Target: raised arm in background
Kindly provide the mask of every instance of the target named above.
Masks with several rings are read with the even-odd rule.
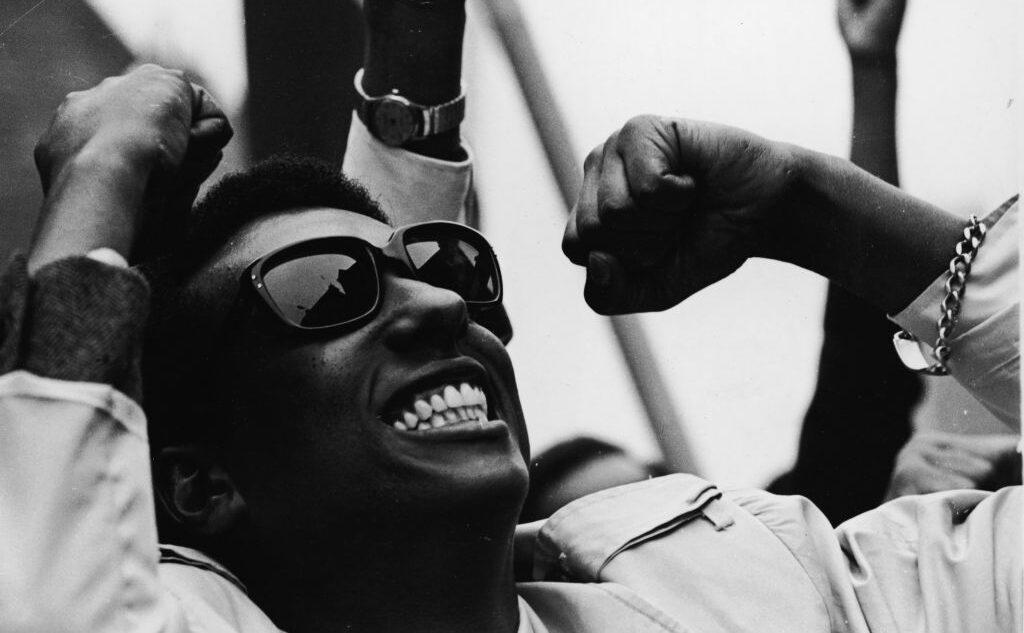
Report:
[[[463,36],[466,18],[464,0],[442,0],[434,3],[404,0],[367,0],[364,4],[367,43],[364,61],[363,89],[371,96],[387,94],[394,90],[414,103],[429,106],[449,102],[461,93]],[[460,144],[459,129],[455,129],[428,138],[407,143],[404,148],[419,154],[450,161],[463,160],[466,156]]]
[[[362,81],[363,92],[372,97],[394,93],[425,107],[443,104],[455,99],[462,90],[462,48],[466,16],[464,0],[442,0],[434,3],[415,0],[368,0],[364,5],[367,43]],[[370,191],[396,224],[439,219],[465,222],[472,181],[472,161],[461,141],[458,127],[395,147],[375,138],[370,126],[354,115],[349,135],[343,168],[346,175],[360,182]]]
[[[796,462],[792,470],[772,484],[770,491],[808,496],[835,524],[878,505],[884,497],[897,453],[911,434],[912,411],[922,392],[921,379],[904,367],[893,350],[890,337],[897,329],[882,311],[837,284],[829,282],[823,327],[824,337],[815,392],[804,419]],[[851,58],[853,85],[853,126],[850,158],[853,163],[892,185],[899,185],[896,140],[897,44],[906,0],[838,0],[837,12],[839,29]]]

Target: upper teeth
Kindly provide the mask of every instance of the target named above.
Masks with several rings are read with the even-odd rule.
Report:
[[[462,421],[477,420],[482,422],[487,421],[487,400],[483,391],[478,387],[465,383],[457,385],[451,384],[445,385],[419,396],[407,407],[400,412],[392,424],[397,429],[402,431],[431,429]]]

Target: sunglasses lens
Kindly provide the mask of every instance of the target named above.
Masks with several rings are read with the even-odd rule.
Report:
[[[348,254],[334,253],[315,253],[287,260],[263,272],[263,281],[268,293],[281,313],[294,324],[308,328],[326,327],[345,323],[362,316],[375,307],[379,289],[377,275],[372,259],[368,253],[355,252]]]
[[[435,286],[451,290],[459,294],[464,300],[474,302],[490,302],[498,298],[500,286],[496,261],[489,248],[475,240],[451,235],[439,235],[426,232],[425,233],[406,235],[405,248],[420,280]]]

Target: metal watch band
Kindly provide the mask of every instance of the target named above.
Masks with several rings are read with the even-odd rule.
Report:
[[[464,87],[457,97],[447,102],[430,106],[426,106],[412,102],[398,93],[397,89],[386,95],[374,96],[367,95],[362,86],[364,69],[359,69],[353,79],[355,89],[361,100],[359,107],[359,116],[374,135],[383,142],[392,146],[399,146],[411,140],[421,139],[457,128],[464,118],[465,112],[465,92]]]

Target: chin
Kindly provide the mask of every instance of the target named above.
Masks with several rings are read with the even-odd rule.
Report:
[[[526,463],[517,447],[511,442],[505,451],[482,451],[469,455],[462,455],[460,459],[434,465],[428,472],[419,472],[430,481],[422,480],[406,489],[414,492],[411,496],[409,511],[410,515],[425,514],[442,521],[477,522],[475,518],[496,521],[500,524],[510,520],[513,525],[528,491],[529,477]]]

